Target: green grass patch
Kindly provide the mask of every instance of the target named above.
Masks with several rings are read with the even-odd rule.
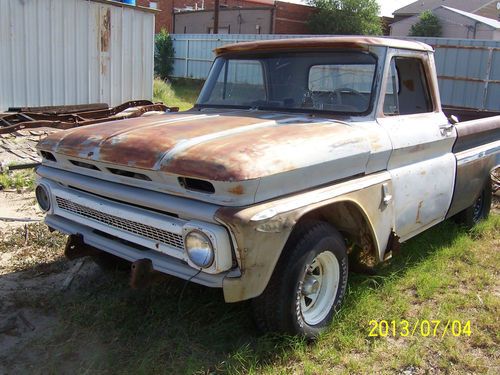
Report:
[[[144,290],[132,290],[127,286],[128,276],[122,273],[110,274],[73,292],[52,295],[48,303],[57,311],[62,323],[57,332],[34,346],[34,350],[42,350],[47,360],[39,365],[42,372],[57,373],[69,367],[60,358],[71,358],[72,372],[95,373],[148,374],[154,373],[197,374],[216,373],[259,374],[399,373],[406,370],[415,373],[498,373],[500,362],[498,350],[500,342],[500,281],[498,275],[500,264],[500,216],[495,215],[469,232],[449,221],[427,231],[404,244],[399,254],[378,267],[376,275],[351,274],[346,299],[330,328],[316,343],[307,343],[299,338],[256,333],[247,303],[225,304],[220,290],[209,289],[172,278],[164,278],[152,287]],[[370,320],[403,320],[411,322],[426,319],[471,321],[472,334],[455,337],[449,334],[445,336],[370,337]]]
[[[10,172],[8,171],[0,174],[0,188],[5,189],[15,189],[19,191],[26,190],[30,191],[34,189],[35,185],[35,174],[33,169],[26,169],[24,170],[14,171]]]
[[[179,107],[180,111],[184,111],[192,108],[203,85],[203,81],[187,79],[176,79],[171,82],[167,82],[155,77],[153,85],[153,101],[157,102],[160,101],[168,106]]]

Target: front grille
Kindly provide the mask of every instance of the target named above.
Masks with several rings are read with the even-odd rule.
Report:
[[[184,248],[183,239],[182,235],[173,233],[147,225],[98,211],[93,209],[70,201],[60,197],[56,197],[56,201],[59,208],[72,213],[110,226],[149,239],[168,245],[175,248],[183,250]]]

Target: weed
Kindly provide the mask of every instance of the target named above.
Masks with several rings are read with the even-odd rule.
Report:
[[[8,171],[0,174],[0,188],[5,189],[15,189],[18,191],[27,190],[32,191],[35,186],[35,175],[34,170],[30,169],[15,171],[10,172]]]
[[[158,102],[158,101],[162,102],[166,105],[175,107],[176,105],[182,111],[187,110],[193,107],[193,103],[195,102],[202,85],[202,81],[183,79],[174,80],[172,83],[156,78],[153,85],[153,101]]]

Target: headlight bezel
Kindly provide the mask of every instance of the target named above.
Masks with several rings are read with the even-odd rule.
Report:
[[[52,207],[52,203],[50,191],[45,185],[41,184],[40,184],[36,186],[35,191],[35,195],[38,205],[43,212],[46,213],[50,211]]]
[[[206,269],[211,268],[215,261],[215,248],[214,244],[212,240],[208,234],[198,229],[192,229],[184,235],[184,245],[186,254],[190,262],[197,267],[202,269]],[[197,247],[189,246],[188,243],[190,236],[197,236],[206,242],[208,246],[204,248],[202,247]]]

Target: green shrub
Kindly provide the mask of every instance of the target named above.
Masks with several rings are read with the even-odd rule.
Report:
[[[442,27],[439,18],[430,11],[425,11],[421,13],[418,22],[411,26],[409,36],[422,37],[442,37]]]
[[[174,50],[172,40],[168,32],[163,28],[159,33],[155,35],[155,44],[154,63],[154,67],[155,75],[163,80],[167,80],[171,75],[173,71],[173,66]]]

